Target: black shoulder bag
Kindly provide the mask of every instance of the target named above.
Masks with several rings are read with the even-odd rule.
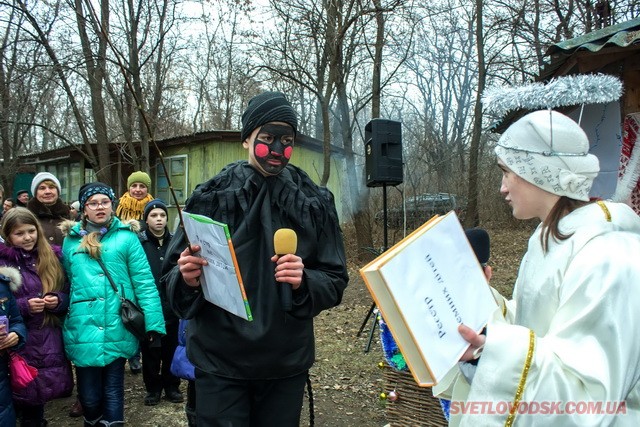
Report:
[[[126,329],[135,336],[138,340],[143,341],[146,339],[146,333],[144,313],[140,307],[132,301],[124,297],[124,293],[120,295],[121,305],[120,316],[123,324]],[[97,261],[103,270],[109,281],[115,293],[119,294],[115,283],[103,262],[99,257]]]

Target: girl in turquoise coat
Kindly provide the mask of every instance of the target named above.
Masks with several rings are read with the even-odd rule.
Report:
[[[147,259],[136,234],[139,228],[138,221],[122,222],[113,214],[114,192],[108,185],[98,182],[83,185],[79,193],[80,210],[83,218],[77,223],[71,221],[63,223],[62,228],[66,235],[63,245],[63,264],[71,283],[69,312],[64,324],[63,335],[67,355],[76,367],[78,395],[84,411],[85,426],[101,425],[116,426],[124,425],[124,368],[126,359],[137,353],[138,341],[124,326],[120,318],[120,296],[115,293],[97,259],[101,258],[123,296],[137,302],[144,312],[147,334],[150,342],[157,340],[165,333],[164,321],[159,295]]]

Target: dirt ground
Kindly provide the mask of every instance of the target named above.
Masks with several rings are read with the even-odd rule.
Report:
[[[314,421],[316,426],[363,426],[380,427],[387,424],[386,405],[393,405],[380,399],[380,393],[387,391],[379,363],[384,360],[378,333],[375,329],[369,352],[364,351],[369,341],[369,334],[372,322],[368,321],[359,337],[357,334],[372,304],[372,300],[358,272],[359,266],[350,261],[350,282],[340,306],[322,313],[316,318],[315,325],[317,348],[317,360],[311,371],[313,390]],[[187,426],[183,404],[174,404],[163,400],[157,407],[143,406],[144,390],[141,375],[134,376],[127,370],[125,384],[125,416],[127,425],[168,427]],[[492,285],[506,295],[510,295],[520,259],[525,251],[527,239],[531,232],[531,228],[515,230],[489,229],[492,245],[490,264],[494,267]],[[49,402],[44,413],[51,427],[64,426],[82,426],[82,418],[68,418],[68,411],[75,397]],[[301,426],[310,425],[308,395],[304,402]],[[356,249],[347,245],[348,255]],[[186,382],[182,383],[183,390],[186,396]],[[347,235],[346,242],[355,241]]]

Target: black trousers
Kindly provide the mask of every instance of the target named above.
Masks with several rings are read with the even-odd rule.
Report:
[[[196,404],[196,395],[195,380],[188,380],[187,391],[187,397],[185,407],[185,411],[188,422],[188,427],[197,427]]]
[[[149,341],[141,342],[142,366],[143,381],[147,392],[161,392],[170,388],[178,389],[181,380],[170,372],[171,363],[176,348],[178,344],[178,322],[167,322],[165,326],[166,330],[166,334],[161,339],[161,343],[160,347],[149,347]]]
[[[226,378],[204,372],[196,368],[196,407],[198,427],[299,427],[305,385],[308,375],[308,371],[292,377],[272,380],[242,380]]]
[[[30,405],[14,403],[14,408],[21,427],[40,426],[42,425],[44,418],[44,411],[45,405]]]

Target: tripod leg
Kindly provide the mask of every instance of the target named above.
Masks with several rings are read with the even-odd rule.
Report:
[[[368,353],[370,349],[374,334],[376,327],[378,323],[378,315],[377,310],[376,308],[373,312],[372,322],[367,343],[364,350],[364,353]]]
[[[359,337],[360,335],[363,331],[366,324],[369,319],[375,308],[375,301],[371,306],[361,325],[361,326],[356,336]]]

